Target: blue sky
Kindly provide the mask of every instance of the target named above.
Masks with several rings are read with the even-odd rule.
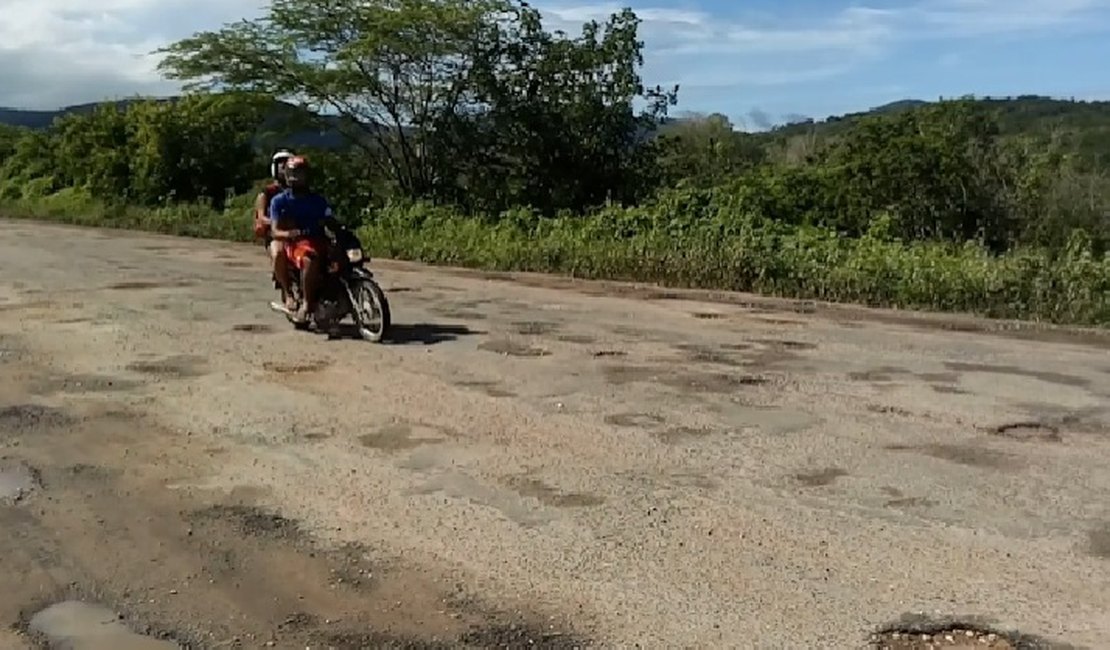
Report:
[[[1110,77],[1102,69],[1110,53],[1110,0],[823,0],[638,0],[612,3],[563,0],[533,0],[544,12],[549,26],[575,31],[585,19],[601,19],[628,3],[642,17],[641,36],[646,42],[646,82],[681,85],[679,111],[727,113],[739,125],[755,129],[794,116],[822,117],[861,109],[904,98],[934,99],[939,96],[1040,94],[1091,99],[1110,99]],[[260,12],[261,0],[15,0],[0,0],[0,60],[0,105],[40,108],[139,94],[166,95],[177,89],[154,74],[155,60],[147,54],[163,43]]]

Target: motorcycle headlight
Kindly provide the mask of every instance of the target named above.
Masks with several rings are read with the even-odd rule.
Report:
[[[362,261],[363,257],[363,252],[359,249],[349,249],[347,253],[348,258],[351,263],[356,263]]]

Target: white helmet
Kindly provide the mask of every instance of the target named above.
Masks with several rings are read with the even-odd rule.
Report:
[[[272,179],[280,180],[278,175],[279,171],[278,168],[289,159],[297,155],[289,149],[281,149],[274,153],[271,159],[270,174]]]

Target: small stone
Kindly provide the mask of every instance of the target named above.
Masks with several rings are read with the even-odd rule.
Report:
[[[997,640],[997,634],[992,633],[988,633],[990,634],[987,634],[985,638],[986,638],[988,642],[993,642]]]
[[[951,634],[946,634],[944,638],[946,642],[950,643],[954,643],[955,639],[953,635]]]
[[[976,636],[976,633],[972,630],[966,630],[965,632],[965,636],[970,637],[968,638]]]
[[[178,590],[174,589],[172,589],[168,592],[172,595],[176,595],[178,594]]]
[[[931,640],[931,636],[928,634],[921,634],[920,636],[921,640],[927,642]]]

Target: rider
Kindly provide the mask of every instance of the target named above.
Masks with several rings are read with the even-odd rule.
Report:
[[[257,195],[254,208],[254,231],[256,238],[261,239],[268,250],[271,260],[273,273],[282,288],[282,303],[289,309],[295,309],[292,296],[283,289],[289,282],[282,283],[280,278],[288,274],[282,258],[282,243],[271,236],[272,226],[269,216],[269,208],[272,200],[287,188],[284,176],[284,168],[289,159],[296,155],[292,150],[281,149],[274,153],[271,159],[270,171],[272,180]]]
[[[295,321],[303,323],[307,322],[309,315],[315,313],[323,268],[330,243],[324,227],[336,228],[336,224],[331,207],[325,198],[309,189],[309,166],[305,157],[295,156],[286,161],[284,173],[287,189],[273,198],[270,204],[270,217],[274,239],[283,242],[284,254],[278,256],[284,271],[284,264],[290,262],[300,271],[304,300],[294,314]],[[277,277],[283,288],[283,294],[291,296],[291,286],[288,273],[278,273]]]

